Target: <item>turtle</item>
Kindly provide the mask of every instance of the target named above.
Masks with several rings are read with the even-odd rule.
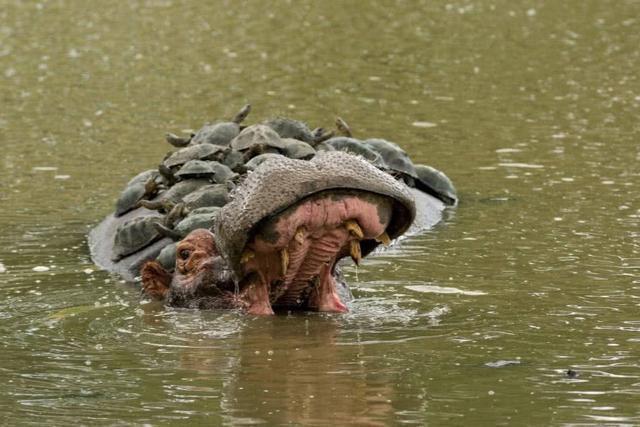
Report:
[[[447,205],[454,206],[458,203],[458,198],[456,189],[450,179],[442,172],[430,166],[418,164],[414,166],[417,176],[414,187],[437,198]]]
[[[183,199],[184,204],[190,211],[198,208],[210,206],[223,206],[227,203],[229,191],[225,184],[212,184],[204,186],[193,192],[187,195]]]
[[[282,117],[277,117],[263,123],[276,131],[281,138],[293,138],[307,143],[311,143],[315,142],[315,137],[313,132],[309,129],[305,123],[294,119]]]
[[[238,178],[238,173],[236,173],[229,167],[217,161],[206,161],[214,172],[213,180],[215,183],[222,184],[232,181]]]
[[[179,182],[161,193],[155,198],[152,200],[142,200],[138,202],[138,205],[151,210],[157,210],[161,212],[168,212],[178,203],[182,201],[184,197],[197,190],[212,183],[210,181],[203,179],[191,179]]]
[[[177,169],[186,163],[191,160],[218,160],[224,158],[227,148],[218,145],[208,144],[199,144],[197,145],[191,145],[174,152],[167,157],[162,163],[166,167],[173,170]]]
[[[183,165],[174,175],[181,180],[197,178],[212,180],[216,172],[208,161],[198,160],[190,160]]]
[[[247,117],[251,110],[250,104],[245,104],[240,110],[232,119],[230,122],[221,122],[205,125],[196,133],[190,141],[190,144],[194,145],[203,144],[211,144],[221,146],[228,146],[231,141],[240,133],[241,129],[240,124]]]
[[[291,138],[282,138],[285,145],[284,149],[282,151],[284,155],[290,158],[297,159],[309,160],[316,154],[316,150],[309,144],[300,140]]]
[[[125,257],[140,250],[141,249],[162,238],[162,236],[153,225],[162,221],[162,216],[155,214],[137,217],[124,223],[116,230],[113,250],[114,254],[113,261],[116,262]]]
[[[222,161],[222,165],[223,164],[228,167],[233,171],[240,173],[245,173],[244,162],[245,164],[244,157],[244,153],[236,150],[230,150],[226,155]]]
[[[179,222],[175,227],[171,228],[161,224],[156,224],[156,229],[163,235],[177,241],[182,239],[192,231],[199,228],[211,229],[214,225],[217,213],[208,212],[210,213],[206,213],[190,214]]]
[[[184,202],[177,203],[168,211],[163,220],[163,224],[169,228],[173,228],[175,224],[179,222],[191,212],[189,208],[187,208]]]
[[[249,126],[243,130],[231,141],[230,145],[232,149],[243,152],[245,161],[257,155],[267,152],[277,152],[284,148],[284,144],[277,132],[267,125],[262,125],[258,124]]]
[[[258,155],[254,157],[245,164],[245,166],[248,171],[253,171],[261,164],[265,161],[274,158],[281,158],[283,155],[276,153],[263,153],[265,154]]]
[[[151,198],[155,196],[160,188],[158,181],[160,176],[157,170],[150,170],[139,174],[131,180],[129,182],[126,188],[122,191],[117,200],[114,215],[117,217],[122,215],[137,207],[138,202],[145,198]]]
[[[386,167],[381,155],[369,147],[362,141],[354,138],[344,137],[334,137],[324,142],[324,143],[334,148],[335,150],[348,152],[362,157],[376,166],[382,168]]]
[[[194,134],[190,134],[190,136],[188,137],[181,137],[171,133],[166,133],[165,136],[166,141],[171,145],[178,148],[185,147],[190,144],[192,137],[193,139]]]
[[[406,152],[395,143],[382,139],[368,139],[363,142],[369,147],[380,154],[386,165],[386,171],[397,178],[401,178],[408,186],[413,186],[413,181],[418,178],[413,164]]]

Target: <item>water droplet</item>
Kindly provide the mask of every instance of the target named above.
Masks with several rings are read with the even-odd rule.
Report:
[[[45,272],[50,270],[50,268],[46,266],[36,266],[31,269],[35,272]]]

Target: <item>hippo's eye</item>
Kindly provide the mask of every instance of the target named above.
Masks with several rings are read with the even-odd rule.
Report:
[[[184,260],[188,259],[191,253],[191,251],[187,249],[183,249],[179,251],[178,256],[183,260]]]

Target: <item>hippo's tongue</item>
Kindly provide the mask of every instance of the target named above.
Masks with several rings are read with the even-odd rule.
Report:
[[[389,238],[385,231],[392,216],[393,200],[389,197],[357,190],[332,190],[311,196],[270,218],[263,219],[249,238],[240,261],[242,274],[240,282],[241,291],[251,314],[272,314],[272,307],[304,308],[330,312],[344,312],[348,309],[339,298],[333,273],[337,260],[349,255],[358,264],[363,253],[367,253],[381,241],[387,243]]]

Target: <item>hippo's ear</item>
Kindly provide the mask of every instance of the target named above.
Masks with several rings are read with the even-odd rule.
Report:
[[[149,297],[155,300],[164,300],[168,292],[172,278],[170,273],[165,270],[158,261],[150,261],[145,263],[141,271],[142,283],[142,292]]]

